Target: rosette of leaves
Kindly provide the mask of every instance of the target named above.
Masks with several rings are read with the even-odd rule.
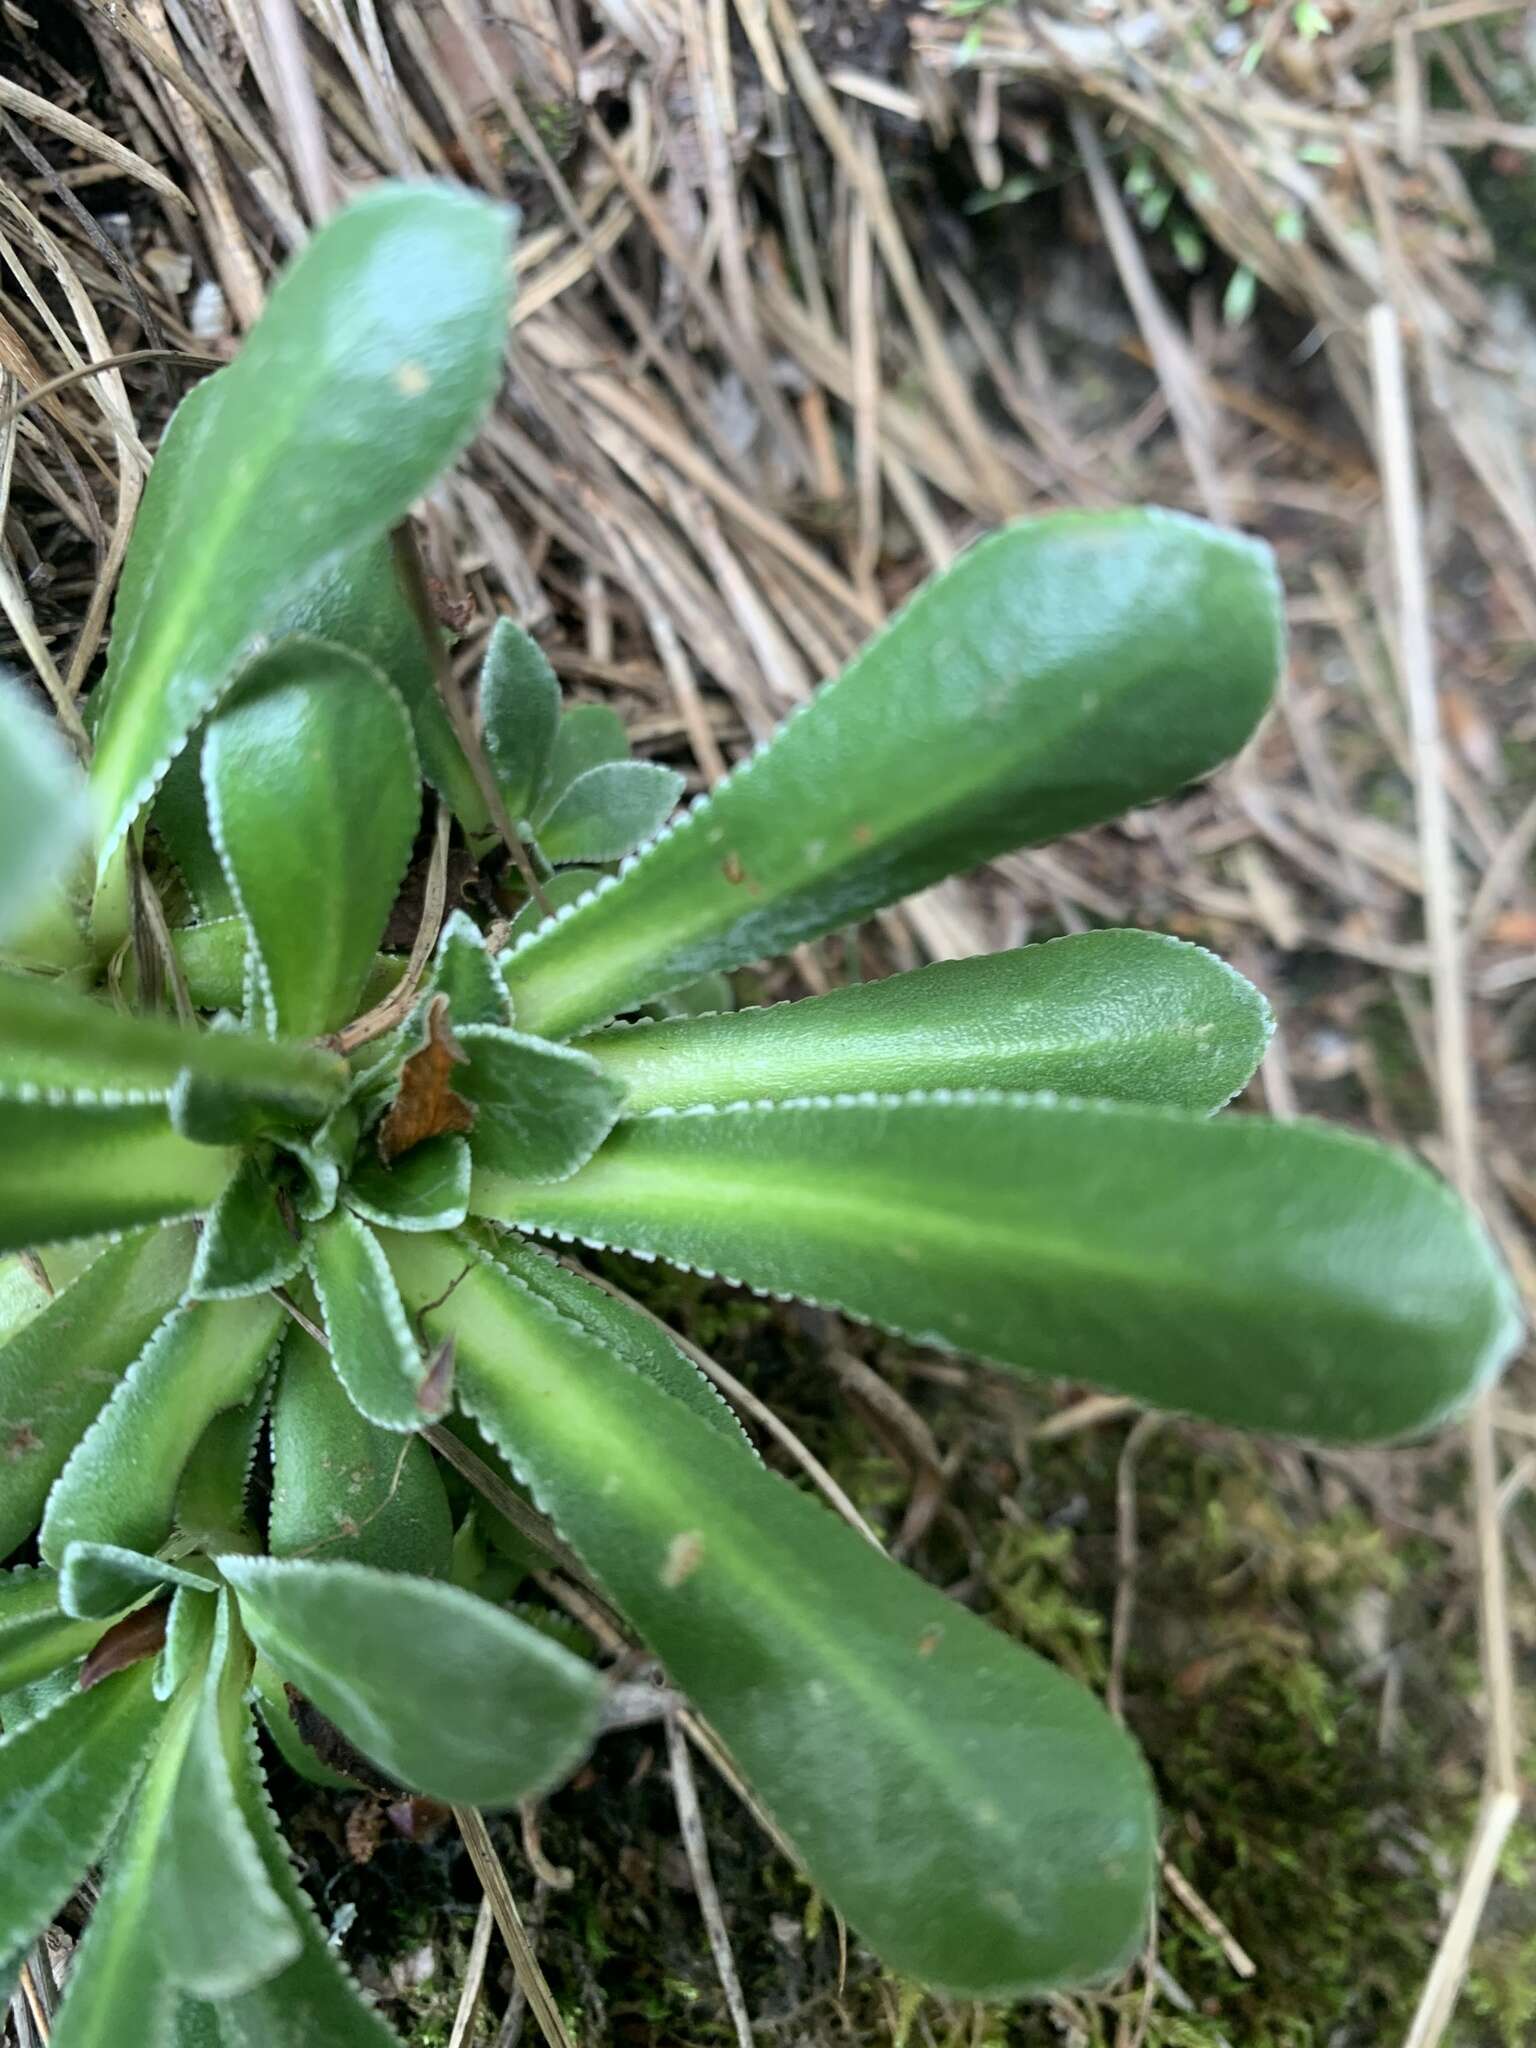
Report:
[[[296,1888],[264,1797],[251,1710],[300,1769],[381,1778],[464,1806],[514,1804],[567,1775],[602,1722],[603,1674],[505,1598],[528,1527],[545,1532],[705,1716],[824,1894],[895,1968],[938,1987],[989,1997],[1104,1976],[1142,1940],[1154,1867],[1155,1807],[1136,1747],[1088,1693],[907,1573],[760,1462],[737,1421],[664,1329],[551,1251],[550,1241],[619,1248],[840,1310],[910,1337],[1236,1425],[1346,1443],[1426,1430],[1495,1373],[1516,1335],[1509,1287],[1474,1218],[1409,1158],[1330,1128],[1214,1115],[1254,1071],[1270,1030],[1263,998],[1210,954],[1142,931],[1102,931],[764,1009],[667,1016],[682,990],[860,919],[945,875],[1171,793],[1241,747],[1268,704],[1279,659],[1278,589],[1262,548],[1166,512],[1066,516],[1010,526],[964,554],[766,746],[668,826],[677,779],[628,756],[611,718],[561,701],[540,650],[508,622],[491,636],[474,720],[436,689],[441,649],[387,532],[465,441],[491,396],[506,331],[506,217],[461,192],[387,188],[337,218],[290,268],[238,361],[193,391],[168,430],[129,555],[93,726],[94,873],[39,874],[66,831],[0,841],[0,1253],[0,1552],[18,1560],[0,1582],[0,1949],[15,1959],[98,1859],[104,1876],[54,2042],[342,2043],[381,2039]],[[378,950],[423,824],[422,775],[475,848],[499,821],[530,882],[511,932],[454,913],[407,964]],[[79,778],[35,718],[2,728],[17,815],[76,816]],[[436,1451],[449,1427],[475,1445],[492,1500],[533,1503],[516,1526],[449,1493]],[[160,882],[179,884],[194,920],[166,928]]]

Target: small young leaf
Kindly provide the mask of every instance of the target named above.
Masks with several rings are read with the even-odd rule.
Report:
[[[59,1575],[49,1568],[22,1566],[0,1574],[0,1694],[25,1685],[85,1655],[101,1632],[99,1622],[74,1619],[60,1605]]]
[[[1022,843],[1036,844],[1173,792],[1242,746],[1270,701],[1282,642],[1278,585],[1267,548],[1166,511],[1064,514],[1013,524],[981,542],[925,587],[831,685],[594,898],[520,943],[505,965],[519,1027],[561,1038],[709,972],[778,953]]]
[[[284,1220],[272,1182],[258,1158],[247,1156],[205,1220],[188,1289],[191,1297],[204,1300],[227,1299],[264,1292],[291,1279],[303,1262],[302,1242]]]
[[[766,1108],[660,1114],[622,1125],[582,1173],[552,1188],[476,1172],[471,1207],[485,1215],[644,1253],[842,1310],[912,1337],[1241,1427],[1347,1443],[1426,1431],[1462,1405],[1506,1362],[1520,1328],[1507,1277],[1470,1211],[1410,1157],[1336,1128],[1247,1117],[1207,1120],[1174,1110],[982,1093],[971,1096],[844,1098]]]
[[[0,1736],[0,1956],[12,1957],[51,1922],[91,1864],[97,1860],[133,1789],[162,1710],[152,1693],[150,1666],[143,1664],[103,1680],[88,1691],[74,1693],[43,1715]]]
[[[1054,1089],[1084,1097],[1122,1099],[1206,1110],[1219,1108],[1251,1077],[1273,1028],[1267,1003],[1241,975],[1199,947],[1134,929],[1088,933],[989,956],[950,961],[798,1002],[685,1021],[618,1025],[577,1042],[626,1088],[626,1118],[658,1108],[774,1101],[842,1092],[961,1088]]]
[[[439,1136],[426,1139],[389,1164],[363,1151],[348,1180],[344,1197],[347,1205],[365,1220],[391,1229],[426,1230],[456,1226],[465,1217],[470,1183],[470,1153],[462,1136]]]
[[[258,1384],[284,1321],[282,1306],[266,1293],[252,1298],[195,1302],[178,1309],[157,1330],[72,1453],[49,1496],[38,1544],[45,1561],[59,1564],[68,1545],[84,1541],[113,1544],[152,1554],[170,1536],[181,1473],[205,1427],[218,1412],[243,1403]]]
[[[91,778],[101,823],[100,873],[181,745],[259,643],[342,554],[386,533],[470,436],[500,377],[507,318],[506,251],[511,214],[457,187],[416,185],[377,187],[315,234],[280,279],[236,363],[196,389],[180,408],[164,440],[123,567]]]
[[[470,1025],[457,1035],[468,1064],[460,1070],[460,1086],[476,1110],[469,1146],[476,1166],[533,1180],[556,1180],[576,1170],[600,1145],[618,1117],[623,1089],[586,1055],[503,1027]]]
[[[201,1572],[116,1544],[81,1540],[70,1543],[63,1556],[59,1579],[60,1603],[66,1613],[85,1619],[106,1621],[138,1603],[161,1586],[201,1593],[210,1591],[210,1581]]]
[[[307,1038],[334,1029],[354,1013],[410,854],[420,810],[415,748],[405,707],[391,685],[362,658],[322,642],[290,638],[250,665],[232,702],[210,724],[203,748],[203,772],[214,838],[237,900],[251,929],[270,1030]]]
[[[567,788],[538,831],[539,851],[552,863],[616,861],[653,836],[671,813],[686,784],[678,772],[656,763],[623,760],[600,765],[581,774]]]
[[[0,676],[0,787],[5,793],[0,811],[0,944],[22,935],[86,838],[90,824],[82,773],[53,724],[26,691],[6,676]]]
[[[537,1632],[489,1604],[446,1584],[350,1564],[315,1564],[230,1556],[220,1562],[239,1595],[243,1624],[264,1655],[381,1768],[406,1785],[454,1803],[502,1807],[539,1794],[570,1773],[595,1738],[602,1686],[593,1670]]]
[[[628,760],[630,743],[621,717],[608,705],[580,703],[562,716],[552,746],[543,787],[535,798],[529,816],[536,827],[541,826],[575,780],[596,766]]]
[[[445,922],[437,949],[432,987],[448,999],[450,1021],[455,1027],[477,1023],[505,1025],[510,1021],[510,1007],[494,961],[488,952],[484,936],[462,910],[455,910]]]
[[[402,1063],[397,1092],[379,1128],[376,1143],[378,1157],[387,1166],[419,1144],[442,1135],[467,1132],[474,1127],[474,1108],[455,1089],[455,1070],[464,1066],[467,1059],[449,1022],[450,998],[439,992],[427,1002],[419,1046]]]
[[[349,1212],[338,1210],[310,1230],[306,1246],[306,1260],[324,1313],[332,1366],[355,1406],[372,1422],[394,1431],[416,1431],[432,1418],[421,1404],[427,1367],[404,1312],[393,1276],[369,1227]]]
[[[1132,1743],[1083,1689],[887,1560],[863,1538],[750,1458],[487,1260],[476,1265],[423,1319],[458,1345],[463,1403],[500,1445],[545,1511],[716,1731],[798,1850],[812,1879],[894,1968],[937,1987],[988,1998],[1093,1978],[1122,1964],[1143,1938],[1156,1841],[1150,1786]],[[414,1240],[419,1282],[443,1292],[426,1254],[458,1272],[462,1241]]]
[[[0,1349],[0,1557],[8,1554],[34,1530],[51,1486],[98,1411],[182,1293],[191,1264],[194,1239],[190,1228],[176,1227],[136,1233],[109,1247]]]
[[[480,673],[478,691],[485,751],[513,823],[531,815],[544,787],[560,713],[560,687],[539,644],[510,618],[502,617],[493,626]]]
[[[350,1402],[320,1347],[295,1325],[287,1334],[272,1409],[272,1487],[267,1547],[273,1556],[362,1563],[433,1578],[447,1577],[453,1541],[452,1519],[440,1470],[425,1442],[370,1423]]]

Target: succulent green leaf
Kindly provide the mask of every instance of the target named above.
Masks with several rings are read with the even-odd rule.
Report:
[[[0,1956],[14,1955],[49,1924],[103,1848],[133,1790],[162,1709],[151,1691],[151,1666],[144,1662],[106,1678],[85,1692],[75,1691],[47,1712],[0,1737]]]
[[[305,1257],[323,1311],[333,1368],[355,1406],[368,1420],[393,1431],[415,1431],[434,1418],[423,1403],[428,1368],[407,1319],[391,1271],[370,1228],[347,1210],[338,1209],[309,1231]]]
[[[223,1411],[208,1424],[184,1467],[175,1505],[175,1523],[184,1538],[203,1551],[244,1546],[250,1534],[246,1505],[247,1488],[270,1393],[270,1379],[264,1381],[244,1404]]]
[[[556,1180],[574,1171],[592,1156],[616,1121],[622,1100],[622,1088],[585,1054],[501,1026],[467,1026],[455,1034],[468,1063],[455,1073],[455,1089],[475,1106],[477,1113],[469,1147],[476,1165],[535,1180]]]
[[[202,734],[197,733],[173,760],[158,791],[151,815],[151,823],[183,879],[199,924],[238,916],[238,907],[212,837],[201,775]]]
[[[99,1623],[72,1618],[60,1605],[59,1575],[49,1568],[22,1566],[0,1574],[0,1693],[25,1685],[85,1655],[101,1633]]]
[[[6,796],[0,811],[0,944],[24,934],[87,837],[90,821],[81,771],[52,722],[19,684],[0,674],[0,785]]]
[[[1450,1191],[1406,1155],[1336,1128],[1238,1117],[1210,1121],[1168,1109],[980,1093],[968,1097],[844,1098],[758,1109],[663,1113],[622,1125],[583,1173],[553,1188],[477,1174],[471,1205],[484,1214],[717,1272],[758,1289],[833,1306],[911,1337],[1238,1426],[1331,1441],[1373,1441],[1426,1430],[1463,1405],[1505,1362],[1519,1334],[1509,1283],[1478,1223]]]
[[[59,1564],[68,1545],[89,1540],[153,1554],[171,1533],[180,1477],[206,1426],[218,1412],[243,1404],[258,1385],[285,1318],[280,1304],[268,1294],[248,1298],[194,1302],[178,1309],[161,1325],[77,1445],[49,1495],[39,1540],[44,1561]]]
[[[531,815],[544,787],[560,717],[561,692],[555,674],[538,643],[510,618],[502,617],[493,626],[479,676],[478,690],[484,749],[513,822]]]
[[[535,795],[529,815],[536,827],[541,826],[576,779],[595,767],[629,759],[629,739],[621,717],[612,707],[602,704],[578,704],[563,714],[552,745],[542,789]]]
[[[379,187],[348,207],[310,241],[281,277],[236,362],[201,385],[181,407],[165,437],[124,564],[91,777],[101,828],[99,872],[104,873],[130,822],[150,798],[185,739],[260,644],[285,622],[301,592],[329,573],[341,555],[385,533],[469,439],[497,384],[506,332],[509,213],[459,188],[419,185]]]
[[[273,1556],[356,1562],[434,1578],[448,1576],[453,1540],[452,1519],[441,1473],[427,1445],[418,1437],[379,1428],[355,1409],[319,1346],[295,1324],[287,1335],[272,1410],[272,1487],[267,1547]]]
[[[1266,1000],[1237,972],[1199,947],[1143,931],[1097,931],[991,956],[946,962],[807,1000],[701,1018],[615,1025],[577,1042],[626,1088],[623,1114],[872,1090],[886,1094],[947,1087],[1059,1090],[1076,1096],[1159,1103],[1199,1110],[1219,1108],[1251,1077],[1273,1028]]]
[[[253,1155],[246,1156],[204,1222],[188,1290],[192,1297],[203,1300],[231,1299],[264,1292],[291,1279],[303,1262],[302,1241],[291,1231],[280,1210],[274,1186],[261,1162]]]
[[[249,936],[243,918],[231,917],[173,930],[170,937],[193,1003],[198,1009],[236,1011],[243,1007]],[[375,958],[359,1002],[360,1011],[368,1009],[391,992],[403,975],[405,960],[381,954]]]
[[[79,1618],[106,1622],[139,1602],[162,1586],[204,1594],[211,1590],[209,1580],[199,1572],[113,1543],[82,1541],[71,1542],[63,1556],[59,1580],[60,1603],[66,1613]]]
[[[57,1240],[132,1229],[140,1225],[190,1216],[213,1205],[237,1165],[237,1154],[191,1142],[173,1130],[161,1105],[85,1106],[0,1101],[0,1251],[41,1245]]]
[[[231,1596],[226,1592],[219,1597],[213,1649],[197,1691],[185,1750],[176,1774],[159,1847],[154,1935],[168,1977],[183,1989],[203,1999],[233,1998],[265,1982],[297,1959],[302,1945],[298,1924],[272,1883],[237,1797],[234,1773],[246,1769],[250,1722],[244,1700],[250,1653],[232,1627]]]
[[[456,1028],[475,1023],[505,1025],[510,1022],[510,1006],[494,961],[488,952],[484,936],[462,910],[455,910],[445,922],[437,950],[432,987],[448,997],[451,1024]]]
[[[1144,1935],[1156,1835],[1147,1775],[1131,1742],[1084,1690],[881,1556],[867,1541],[723,1439],[486,1259],[425,1316],[429,1329],[456,1340],[461,1398],[530,1486],[537,1501],[709,1722],[794,1844],[814,1881],[892,1967],[925,1983],[973,1996],[1000,1996],[1098,1976],[1125,1961]],[[443,1286],[427,1271],[433,1249],[444,1270],[463,1255],[445,1240],[416,1240],[414,1285]]]
[[[656,834],[675,806],[686,784],[678,772],[657,763],[624,760],[607,763],[585,771],[568,786],[538,831],[539,851],[552,863],[616,861]]]
[[[1279,591],[1268,549],[1176,514],[1070,513],[1011,525],[981,542],[925,587],[829,687],[638,857],[630,870],[518,946],[505,967],[520,1027],[561,1038],[709,972],[775,954],[1013,847],[1044,841],[1168,794],[1239,749],[1271,700],[1281,647]]]
[[[240,1030],[185,1030],[167,1020],[129,1015],[96,999],[32,977],[0,972],[0,1100],[111,1107],[170,1101],[187,1075],[208,1084],[214,1100],[259,1104],[275,1119],[318,1120],[342,1100],[350,1079],[345,1063],[334,1054],[310,1046],[272,1043]]]
[[[307,1038],[331,1030],[354,1014],[410,854],[420,810],[416,757],[405,706],[390,684],[362,658],[321,642],[291,638],[251,664],[234,699],[211,723],[203,748],[203,771],[213,833],[238,903],[251,929],[269,1029]]]
[[[602,1686],[592,1669],[532,1628],[454,1586],[357,1565],[226,1557],[220,1564],[239,1595],[243,1624],[263,1654],[385,1772],[407,1785],[454,1803],[505,1807],[546,1790],[575,1768],[596,1735]]]
[[[450,1134],[424,1140],[386,1165],[374,1152],[362,1151],[346,1185],[345,1201],[358,1215],[375,1224],[394,1229],[421,1230],[451,1227],[464,1220],[470,1185],[470,1152],[464,1137]]]
[[[0,1557],[7,1555],[34,1531],[52,1485],[122,1374],[126,1372],[180,1296],[190,1268],[194,1240],[190,1228],[177,1227],[138,1232],[107,1248],[0,1349]]]

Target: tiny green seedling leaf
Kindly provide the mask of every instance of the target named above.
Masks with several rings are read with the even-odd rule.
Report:
[[[280,279],[236,362],[192,392],[166,434],[124,564],[90,778],[102,829],[98,871],[104,874],[129,825],[157,787],[174,755],[254,650],[341,555],[383,535],[468,440],[499,378],[507,317],[508,212],[455,187],[380,187],[351,205],[311,239]]]
[[[622,720],[611,706],[600,704],[578,704],[563,713],[554,739],[542,788],[537,792],[529,814],[536,827],[541,826],[577,778],[599,765],[628,761],[629,739]]]
[[[324,1314],[332,1364],[353,1403],[371,1422],[395,1431],[417,1430],[435,1418],[421,1403],[427,1367],[408,1322],[391,1271],[370,1228],[351,1212],[340,1208],[309,1231],[305,1257]]]
[[[499,618],[491,632],[479,677],[478,692],[485,752],[513,822],[531,816],[545,783],[560,716],[560,688],[551,666],[536,642],[510,618]]]
[[[263,1654],[378,1765],[403,1784],[455,1803],[504,1807],[535,1796],[570,1773],[595,1738],[602,1687],[591,1668],[530,1627],[451,1585],[350,1564],[319,1564],[230,1557],[220,1562],[239,1595],[243,1623]]]
[[[0,786],[4,791],[4,805],[0,809],[0,944],[24,936],[28,922],[41,910],[49,891],[57,887],[89,833],[89,818],[82,772],[55,727],[21,686],[0,674]]]
[[[539,851],[551,862],[613,862],[656,834],[675,806],[685,786],[682,775],[660,764],[625,760],[603,764],[585,771],[569,785],[538,830]]]
[[[520,1027],[561,1038],[711,972],[777,953],[1022,843],[1035,844],[1167,794],[1215,766],[1244,743],[1271,700],[1282,646],[1278,585],[1267,549],[1176,514],[1149,512],[1062,514],[1009,526],[976,545],[926,586],[833,684],[640,856],[625,875],[517,946],[504,969]]]
[[[203,746],[203,774],[213,835],[237,901],[251,929],[268,1030],[307,1038],[334,1029],[354,1013],[409,857],[419,817],[418,775],[408,716],[393,686],[361,658],[321,642],[289,638],[246,670],[235,698],[213,719]]]
[[[585,1054],[500,1026],[467,1026],[456,1035],[467,1062],[459,1071],[458,1087],[476,1110],[469,1148],[476,1165],[534,1180],[556,1180],[572,1172],[592,1156],[612,1128],[620,1112],[623,1088]]]
[[[1200,947],[1135,929],[1092,932],[1010,952],[941,963],[811,999],[697,1019],[618,1025],[577,1042],[626,1088],[623,1114],[874,1090],[885,1094],[942,1088],[1056,1089],[1076,1095],[1215,1110],[1248,1081],[1262,1056],[1273,1025],[1266,1000],[1240,974]]]

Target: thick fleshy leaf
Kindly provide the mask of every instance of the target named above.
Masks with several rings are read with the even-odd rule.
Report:
[[[100,1623],[72,1618],[60,1605],[59,1575],[47,1567],[20,1567],[0,1574],[0,1694],[29,1683],[85,1655],[101,1632]]]
[[[595,767],[629,759],[629,739],[622,720],[611,706],[600,704],[578,704],[563,714],[551,748],[543,786],[534,799],[530,817],[540,827],[576,779]]]
[[[205,923],[238,916],[238,908],[216,848],[209,823],[201,773],[202,734],[198,732],[172,761],[153,804],[151,823],[182,877],[198,921]]]
[[[188,1290],[194,1298],[205,1300],[231,1299],[264,1292],[291,1279],[303,1262],[302,1242],[289,1227],[278,1204],[276,1191],[260,1160],[247,1155],[205,1221]]]
[[[1280,655],[1279,590],[1267,549],[1174,513],[1149,512],[1066,514],[1012,525],[983,541],[925,587],[830,687],[639,857],[626,874],[517,947],[506,968],[520,1026],[563,1037],[705,973],[778,953],[1008,849],[1049,839],[1170,793],[1239,749],[1270,702]]]
[[[77,1691],[37,1719],[0,1736],[0,1956],[11,1956],[35,1938],[50,1922],[102,1850],[131,1793],[162,1710],[152,1693],[150,1665],[144,1663],[106,1678],[85,1692]]]
[[[725,1400],[671,1339],[665,1328],[629,1302],[613,1295],[559,1261],[541,1247],[512,1233],[495,1233],[482,1226],[474,1233],[476,1243],[495,1257],[521,1284],[558,1313],[574,1321],[613,1355],[699,1415],[710,1426],[755,1457],[748,1438]],[[388,1255],[397,1240],[386,1237],[383,1241]]]
[[[102,829],[100,872],[188,735],[265,637],[286,623],[300,592],[332,571],[339,556],[384,534],[466,442],[495,390],[506,338],[508,212],[456,187],[377,187],[317,233],[285,271],[236,362],[198,388],[181,407],[164,439],[124,565],[91,777]]]
[[[164,1586],[201,1595],[211,1590],[207,1573],[116,1544],[81,1540],[71,1543],[64,1554],[59,1579],[60,1602],[66,1614],[106,1622]]]
[[[1156,1837],[1147,1775],[1130,1741],[1084,1690],[887,1560],[845,1524],[734,1448],[486,1258],[426,1318],[429,1329],[456,1338],[462,1402],[500,1445],[545,1511],[721,1737],[828,1897],[893,1967],[928,1984],[981,1997],[1095,1977],[1125,1961],[1143,1935]],[[464,1251],[445,1240],[413,1240],[411,1298],[429,1301]]]
[[[295,1918],[275,1889],[241,1808],[235,1788],[236,1773],[246,1769],[250,1724],[245,1702],[250,1652],[232,1626],[231,1595],[220,1595],[212,1652],[197,1692],[187,1742],[176,1776],[158,1852],[155,1937],[167,1975],[181,1988],[205,2000],[237,1996],[270,1979],[297,1959],[302,1941]]]
[[[0,944],[24,934],[86,838],[90,822],[81,770],[54,725],[24,688],[0,675],[0,788],[5,792],[0,811]]]
[[[579,1040],[579,1045],[626,1087],[624,1114],[871,1090],[886,1093],[942,1088],[1051,1089],[1075,1095],[1215,1110],[1250,1079],[1273,1027],[1265,998],[1237,972],[1199,947],[1138,930],[1098,931],[992,956],[945,962],[813,999],[699,1019],[618,1025]]]
[[[268,1543],[271,1555],[368,1564],[429,1577],[448,1576],[454,1530],[446,1492],[436,1460],[422,1439],[381,1428],[357,1412],[322,1351],[297,1325],[287,1335],[272,1410],[272,1483]]]
[[[231,1101],[265,1106],[277,1121],[295,1118],[316,1121],[341,1101],[349,1083],[348,1067],[336,1055],[307,1045],[277,1044],[238,1030],[184,1030],[163,1019],[131,1016],[93,998],[32,977],[0,972],[0,1100],[103,1107],[171,1101],[180,1082],[188,1075],[208,1084],[215,1100],[226,1093]]]
[[[455,1226],[465,1217],[470,1184],[470,1152],[463,1136],[445,1135],[426,1139],[386,1165],[374,1152],[363,1151],[347,1182],[344,1200],[351,1209],[368,1221],[390,1228],[423,1230]]]
[[[93,1263],[0,1348],[0,1558],[10,1553],[36,1526],[49,1490],[91,1422],[181,1294],[191,1265],[194,1237],[189,1228],[179,1227],[139,1232],[102,1251]]]
[[[596,1672],[567,1651],[489,1603],[440,1582],[358,1566],[227,1557],[220,1564],[239,1594],[242,1622],[264,1656],[379,1766],[402,1783],[454,1803],[505,1807],[546,1790],[573,1770],[595,1738],[602,1687]]]
[[[203,749],[203,772],[213,833],[238,903],[251,929],[270,1029],[306,1038],[332,1029],[353,1015],[410,854],[420,810],[416,753],[403,701],[377,670],[357,656],[315,640],[288,639],[250,666],[233,701],[211,722]]]
[[[911,1337],[1242,1427],[1335,1441],[1371,1441],[1426,1430],[1465,1403],[1504,1364],[1519,1334],[1511,1287],[1478,1223],[1448,1189],[1403,1153],[1325,1126],[983,1093],[972,1097],[853,1098],[772,1108],[662,1113],[624,1125],[574,1180],[548,1188],[477,1175],[471,1206],[502,1219],[652,1254],[767,1291],[833,1306]]]
[[[270,1384],[269,1379],[241,1406],[222,1411],[204,1430],[183,1471],[175,1505],[175,1523],[184,1538],[203,1550],[245,1547],[251,1534],[245,1496],[267,1407]]]
[[[450,1021],[454,1028],[477,1023],[504,1025],[510,1023],[510,1006],[494,960],[488,952],[484,936],[464,912],[456,909],[445,922],[437,950],[432,985],[434,991],[448,997]]]
[[[144,1224],[189,1216],[213,1206],[239,1161],[236,1153],[191,1142],[173,1129],[161,1105],[82,1106],[0,1101],[0,1251],[42,1245],[51,1241],[131,1229]]]
[[[684,777],[661,764],[626,760],[604,764],[584,772],[570,784],[539,830],[539,850],[552,863],[616,861],[653,836],[671,813],[685,786]]]
[[[196,1302],[177,1309],[156,1332],[74,1450],[49,1495],[39,1541],[44,1560],[57,1564],[73,1542],[106,1543],[153,1554],[171,1533],[178,1486],[188,1459],[213,1416],[248,1399],[260,1380],[285,1319],[281,1305],[270,1294],[241,1299]]]
[[[513,823],[530,816],[543,790],[560,715],[561,692],[553,670],[538,643],[510,618],[499,618],[492,630],[480,672],[478,688],[484,747]]]
[[[249,934],[242,918],[234,917],[174,930],[170,937],[194,1004],[198,1009],[238,1011],[243,1007]],[[391,992],[403,975],[405,960],[387,955],[376,956],[359,1002],[359,1010],[367,1010]]]
[[[469,1146],[476,1165],[534,1180],[555,1180],[578,1169],[602,1142],[619,1115],[623,1090],[588,1055],[498,1026],[468,1026],[455,1034],[468,1062],[456,1072],[455,1087],[477,1110]]]
[[[428,1368],[407,1319],[390,1269],[370,1228],[350,1212],[340,1208],[309,1231],[305,1257],[324,1314],[333,1368],[355,1406],[371,1421],[390,1430],[417,1430],[435,1418],[422,1403]]]

